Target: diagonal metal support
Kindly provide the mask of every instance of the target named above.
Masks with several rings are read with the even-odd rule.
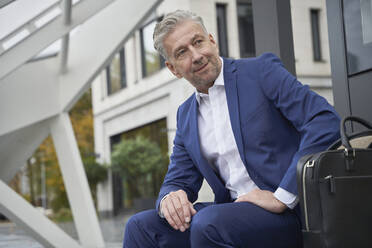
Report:
[[[60,73],[64,73],[67,71],[67,67],[69,42],[69,34],[67,34],[63,36],[62,40],[60,58]],[[63,13],[62,13],[65,25],[70,25],[71,21],[71,14],[72,4],[72,0],[64,0],[63,3]]]
[[[9,133],[0,137],[0,180],[8,184],[15,175],[26,163],[27,159],[29,159],[35,151],[40,145],[47,137],[49,133],[50,120],[45,120],[18,130],[14,132]]]
[[[27,232],[31,234],[35,239],[46,247],[68,248],[82,248],[77,241],[73,239],[46,217],[42,214],[10,188],[4,182],[0,180],[0,193],[1,197],[0,202],[0,212],[2,213],[15,223],[23,228]]]
[[[73,7],[72,14],[71,24],[67,26],[64,23],[64,17],[59,16],[41,28],[37,30],[26,38],[8,50],[5,51],[0,57],[0,79],[1,79],[14,70],[26,62],[49,45],[63,36],[69,33],[73,28],[82,23],[95,14],[100,11],[114,0],[83,0]]]
[[[16,0],[0,0],[0,8],[2,8],[14,1]]]
[[[1,118],[0,133],[0,144],[2,136],[57,115],[60,111],[58,76],[58,62],[57,58],[51,58],[27,64],[21,67],[14,73],[12,73],[4,79],[0,81],[0,114]]]
[[[54,119],[51,125],[51,132],[58,158],[70,205],[81,244],[85,247],[104,247],[104,243],[94,206],[89,187],[75,137],[68,113],[62,113]]]

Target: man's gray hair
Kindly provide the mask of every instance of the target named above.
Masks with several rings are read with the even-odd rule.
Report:
[[[163,41],[167,34],[173,31],[176,26],[180,23],[184,21],[189,20],[193,21],[201,26],[207,35],[207,31],[204,25],[202,18],[194,13],[184,10],[176,10],[176,11],[169,13],[165,16],[161,22],[157,23],[153,35],[154,47],[159,53],[163,58],[168,59],[168,55],[164,48]]]

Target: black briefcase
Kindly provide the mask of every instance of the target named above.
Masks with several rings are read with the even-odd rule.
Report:
[[[327,151],[305,156],[298,161],[297,172],[298,189],[302,214],[302,229],[304,244],[304,248],[372,248],[372,124],[360,118],[351,116],[343,119],[341,123],[341,139],[333,144]],[[345,121],[352,121],[357,122],[368,128],[368,130],[350,135],[345,134]]]

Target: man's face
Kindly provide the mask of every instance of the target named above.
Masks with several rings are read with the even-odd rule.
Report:
[[[168,59],[165,63],[172,73],[179,78],[184,78],[190,82],[199,92],[208,93],[208,88],[213,85],[221,70],[221,63],[218,50],[216,43],[211,35],[207,35],[199,24],[192,21],[184,21],[176,26],[174,30],[165,37],[163,44],[168,56]]]

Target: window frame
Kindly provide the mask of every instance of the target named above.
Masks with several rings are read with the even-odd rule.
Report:
[[[311,35],[312,40],[313,56],[313,60],[316,62],[321,62],[323,61],[322,54],[321,40],[320,23],[320,9],[312,8],[310,10],[310,15]]]
[[[160,22],[163,18],[163,16],[159,16],[161,17],[156,17],[151,19],[142,25],[139,29],[141,56],[141,62],[142,74],[142,78],[145,78],[152,75],[161,70],[165,67],[165,61],[163,57],[158,53],[160,68],[156,71],[153,72],[149,74],[146,65],[146,55],[144,42],[143,29],[154,22]]]
[[[217,27],[218,45],[220,53],[220,56],[224,57],[228,57],[229,55],[229,48],[228,35],[227,28],[228,24],[227,17],[227,4],[225,3],[216,3],[216,19]]]
[[[108,96],[114,94],[119,91],[127,87],[127,83],[126,66],[125,53],[125,49],[124,47],[118,52],[119,56],[120,74],[120,88],[117,90],[113,92],[112,90],[111,79],[111,72],[110,68],[112,64],[112,60],[106,68],[106,78],[107,94]]]
[[[248,48],[246,52],[244,48],[242,47],[247,48],[243,46],[244,41],[243,38],[241,31],[240,24],[240,17],[237,9],[237,23],[238,27],[239,45],[239,54],[241,58],[254,57],[256,56],[256,48],[255,39],[254,26],[253,21],[254,23],[253,16],[252,1],[250,0],[237,0],[236,2],[238,10],[239,6],[243,6],[244,5],[250,7],[252,10],[252,14],[251,12],[252,18],[252,38],[253,38],[251,50],[252,48],[253,52],[248,51],[249,50]]]

